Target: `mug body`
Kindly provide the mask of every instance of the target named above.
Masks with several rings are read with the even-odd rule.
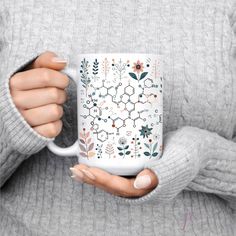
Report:
[[[144,168],[144,164],[149,161],[160,158],[162,154],[163,118],[163,89],[162,66],[161,55],[152,54],[126,53],[97,53],[93,54],[80,54],[78,58],[77,78],[78,122],[78,150],[77,154],[79,163],[83,163],[89,166],[101,168],[115,175],[136,175]]]

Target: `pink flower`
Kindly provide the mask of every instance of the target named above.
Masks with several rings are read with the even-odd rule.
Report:
[[[139,60],[135,63],[134,63],[133,67],[132,67],[134,72],[141,73],[139,72],[143,72],[143,67],[144,69],[143,62],[142,64]]]

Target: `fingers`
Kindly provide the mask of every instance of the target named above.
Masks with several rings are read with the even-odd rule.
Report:
[[[39,134],[48,138],[53,138],[60,134],[60,133],[62,129],[62,122],[61,120],[57,120],[57,121],[42,125],[34,127],[33,128],[36,132],[40,133]]]
[[[47,88],[35,89],[27,91],[11,91],[12,98],[16,106],[20,109],[30,109],[42,106],[49,104],[62,104],[66,101],[67,97],[66,91],[61,89],[58,89],[54,87],[49,87]]]
[[[56,121],[60,119],[63,115],[63,107],[56,104],[51,104],[27,110],[20,110],[21,113],[27,122],[32,126],[37,126]]]
[[[60,58],[54,53],[49,51],[47,51],[38,56],[35,61],[31,64],[30,69],[41,68],[47,68],[55,70],[63,70],[67,63],[66,59]]]
[[[108,173],[102,170],[97,168],[97,172],[96,174],[91,172],[89,167],[83,164],[78,164],[80,165],[75,165],[71,170],[73,174],[74,179],[81,182],[85,182],[88,184],[93,185],[100,188],[101,189],[112,194],[117,194],[117,191],[114,191],[113,188],[109,188],[109,185],[105,185],[107,184],[107,180],[109,179],[111,175]],[[91,174],[97,179],[95,180],[91,178]],[[85,174],[84,170],[88,171],[90,171]],[[100,170],[100,174],[99,172]]]
[[[148,186],[140,188],[138,189],[134,187],[134,184],[135,178],[127,178],[110,174],[107,172],[101,169],[94,167],[89,167],[83,164],[78,164],[80,165],[76,165],[72,169],[73,174],[75,174],[75,179],[79,180],[80,179],[81,179],[87,183],[93,185],[113,194],[120,196],[127,197],[137,197],[142,196],[146,194],[152,190],[158,183],[156,175],[151,170],[147,169],[139,173],[138,177],[142,176],[147,175],[151,178],[150,179]],[[95,177],[95,179],[91,178],[91,175]],[[79,175],[81,176],[82,174],[82,178],[80,177],[79,179]]]
[[[58,71],[64,69],[67,63],[64,59],[58,57],[55,53],[47,51],[38,56],[34,62],[27,66],[24,71],[15,74],[9,79],[10,90],[13,101],[20,112],[29,125],[37,132],[43,136],[50,138],[55,137],[61,132],[62,126],[62,122],[60,119],[63,115],[63,109],[61,105],[66,101],[67,97],[65,89],[69,84],[69,79],[66,75]]]
[[[51,69],[43,68],[40,68],[32,70],[16,73],[15,75],[11,77],[10,82],[10,88],[13,90],[28,90],[37,88],[52,87],[56,87],[60,89],[65,89],[69,84],[69,78],[64,74],[60,72]]]

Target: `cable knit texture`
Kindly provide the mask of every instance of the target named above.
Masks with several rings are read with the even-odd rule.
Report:
[[[2,0],[0,10],[0,192],[0,236],[10,236],[103,235],[151,235],[202,235],[222,235],[227,236],[236,235],[236,80],[236,5],[234,0],[169,0],[165,1],[145,0],[118,1],[80,0],[62,1],[22,0],[12,1]],[[73,55],[77,53],[110,52],[134,52],[163,54],[164,62],[164,119],[163,123],[164,149],[161,159],[147,163],[145,167],[152,169],[159,179],[159,185],[145,196],[134,198],[126,198],[115,196],[91,185],[79,183],[71,179],[69,167],[77,163],[77,157],[59,157],[50,152],[46,147],[47,142],[51,140],[36,133],[23,118],[15,106],[11,97],[9,87],[9,79],[14,73],[24,70],[25,66],[46,50],[50,50],[69,60],[70,64],[76,64]],[[55,140],[58,145],[66,147],[74,143],[77,138],[76,88],[72,80],[67,89],[68,99],[64,105],[63,130]]]

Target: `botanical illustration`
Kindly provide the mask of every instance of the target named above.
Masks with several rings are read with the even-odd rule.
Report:
[[[144,154],[145,156],[149,156],[149,158],[154,157],[156,157],[158,154],[159,153],[155,150],[157,150],[158,142],[152,143],[152,141],[150,138],[148,143],[144,143],[144,144],[148,150],[149,151],[145,151]]]
[[[87,157],[88,160],[89,158],[94,156],[96,154],[93,150],[94,146],[94,142],[93,142],[91,137],[90,136],[90,131],[85,132],[87,131],[86,130],[84,127],[82,132],[80,132],[79,137],[79,142],[80,152],[79,154],[83,157]]]
[[[133,72],[129,72],[129,75],[134,79],[139,81],[145,78],[148,73],[149,72],[143,72],[144,67],[142,62],[141,62],[138,60],[139,61],[135,62],[132,68],[133,68]]]
[[[123,156],[123,159],[127,154],[128,156],[131,152],[127,149],[129,149],[129,145],[127,145],[127,139],[125,137],[121,137],[118,142],[119,142],[120,146],[117,147],[119,151],[119,155],[122,156]]]
[[[97,158],[100,158],[98,159],[102,158],[102,156],[103,150],[102,152],[103,143],[101,144],[97,144],[95,149],[97,154]]]
[[[142,149],[140,140],[139,139],[136,134],[134,138],[132,138],[131,144],[133,144],[133,148],[131,148],[132,153],[131,157],[132,157],[136,158],[141,156],[140,151],[140,149]]]
[[[81,69],[80,71],[81,75],[81,79],[82,85],[85,89],[86,91],[86,95],[87,97],[87,92],[89,84],[90,84],[91,80],[89,76],[89,70],[88,72],[89,66],[89,62],[84,58],[81,62]]]
[[[105,80],[107,80],[107,76],[110,69],[109,62],[107,58],[105,58],[102,63],[102,67],[105,78]]]
[[[111,157],[111,155],[114,154],[114,148],[112,144],[110,143],[109,142],[106,146],[105,151],[106,155],[107,153],[110,159]]]
[[[93,77],[94,82],[98,80],[99,78],[98,73],[99,67],[99,63],[97,59],[95,59],[93,63],[92,74],[93,74],[92,79]]]
[[[126,63],[121,60],[121,59],[117,62],[116,63],[114,59],[112,59],[112,69],[116,75],[118,75],[119,80],[121,80],[124,74],[125,74],[126,68],[126,67],[129,62],[128,59]]]
[[[147,137],[151,134],[153,133],[151,132],[153,128],[149,128],[147,124],[146,126],[142,126],[142,128],[138,131],[140,131],[140,135],[144,137],[143,138]]]
[[[89,159],[90,157],[103,158],[133,158],[133,159],[145,157],[157,157],[162,151],[161,141],[162,135],[157,127],[162,125],[162,103],[160,105],[162,88],[162,78],[160,72],[159,64],[150,57],[143,60],[140,58],[136,60],[122,57],[118,58],[106,57],[95,57],[92,59],[82,58],[80,68],[80,76],[81,86],[80,91],[82,107],[80,114],[81,123],[86,122],[87,125],[81,125],[89,130],[83,129],[79,134],[79,139],[80,155]]]

